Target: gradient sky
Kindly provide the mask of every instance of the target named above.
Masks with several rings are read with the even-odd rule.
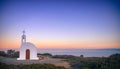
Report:
[[[31,1],[33,0],[27,1],[29,0],[24,1],[12,0],[2,0],[4,1],[0,1],[0,48],[19,48],[21,43],[21,40],[22,30],[26,30],[27,41],[35,44],[37,48],[120,48],[120,40],[119,42],[120,36],[120,1],[114,0],[61,0],[57,1],[53,0],[44,0],[46,1],[40,0],[41,1],[35,0]]]

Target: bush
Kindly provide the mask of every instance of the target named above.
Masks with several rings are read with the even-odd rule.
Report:
[[[82,57],[84,58],[78,57],[73,56],[75,57],[71,57],[75,59],[73,60],[74,59],[70,59],[72,58],[70,57],[67,58],[70,63],[72,68],[75,69],[119,69],[120,67],[120,54],[114,54],[108,57]]]
[[[26,65],[20,64],[22,65],[9,65],[4,63],[0,63],[0,69],[65,69],[65,67],[60,66],[56,66],[52,64],[36,64]]]

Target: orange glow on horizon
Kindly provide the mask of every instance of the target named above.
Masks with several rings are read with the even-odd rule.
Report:
[[[120,48],[120,46],[119,42],[113,42],[109,41],[103,42],[105,41],[98,41],[100,42],[96,41],[37,41],[33,40],[35,41],[29,41],[32,43],[38,48],[61,48],[59,49],[68,48],[78,48],[89,49],[104,48]],[[10,40],[6,39],[2,39],[1,41],[0,39],[1,44],[0,42],[0,48],[19,48],[21,44],[20,39],[18,42],[18,39],[8,39]]]

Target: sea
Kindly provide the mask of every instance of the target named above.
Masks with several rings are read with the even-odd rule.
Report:
[[[69,55],[78,56],[83,55],[85,57],[108,57],[113,54],[117,54],[116,53],[120,54],[120,48],[114,49],[109,48],[107,49],[47,49],[39,48],[41,49],[37,49],[37,52],[41,54],[48,53],[52,54],[53,55]],[[6,51],[10,49],[8,49],[0,49],[0,51],[3,51],[8,52]],[[12,49],[18,51],[20,50],[18,49]]]
[[[41,54],[45,53],[49,53],[53,55],[71,55],[78,56],[83,55],[85,57],[108,57],[113,54],[117,54],[116,53],[120,54],[120,49],[38,49],[38,53],[42,53]]]

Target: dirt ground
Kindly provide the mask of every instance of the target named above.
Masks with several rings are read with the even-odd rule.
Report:
[[[8,64],[12,64],[16,65],[21,64],[45,64],[45,63],[49,64],[53,64],[57,66],[63,66],[68,69],[69,67],[70,69],[70,66],[68,62],[64,61],[64,59],[60,59],[52,58],[40,60],[17,60],[17,58],[10,58],[0,57],[0,62]]]

